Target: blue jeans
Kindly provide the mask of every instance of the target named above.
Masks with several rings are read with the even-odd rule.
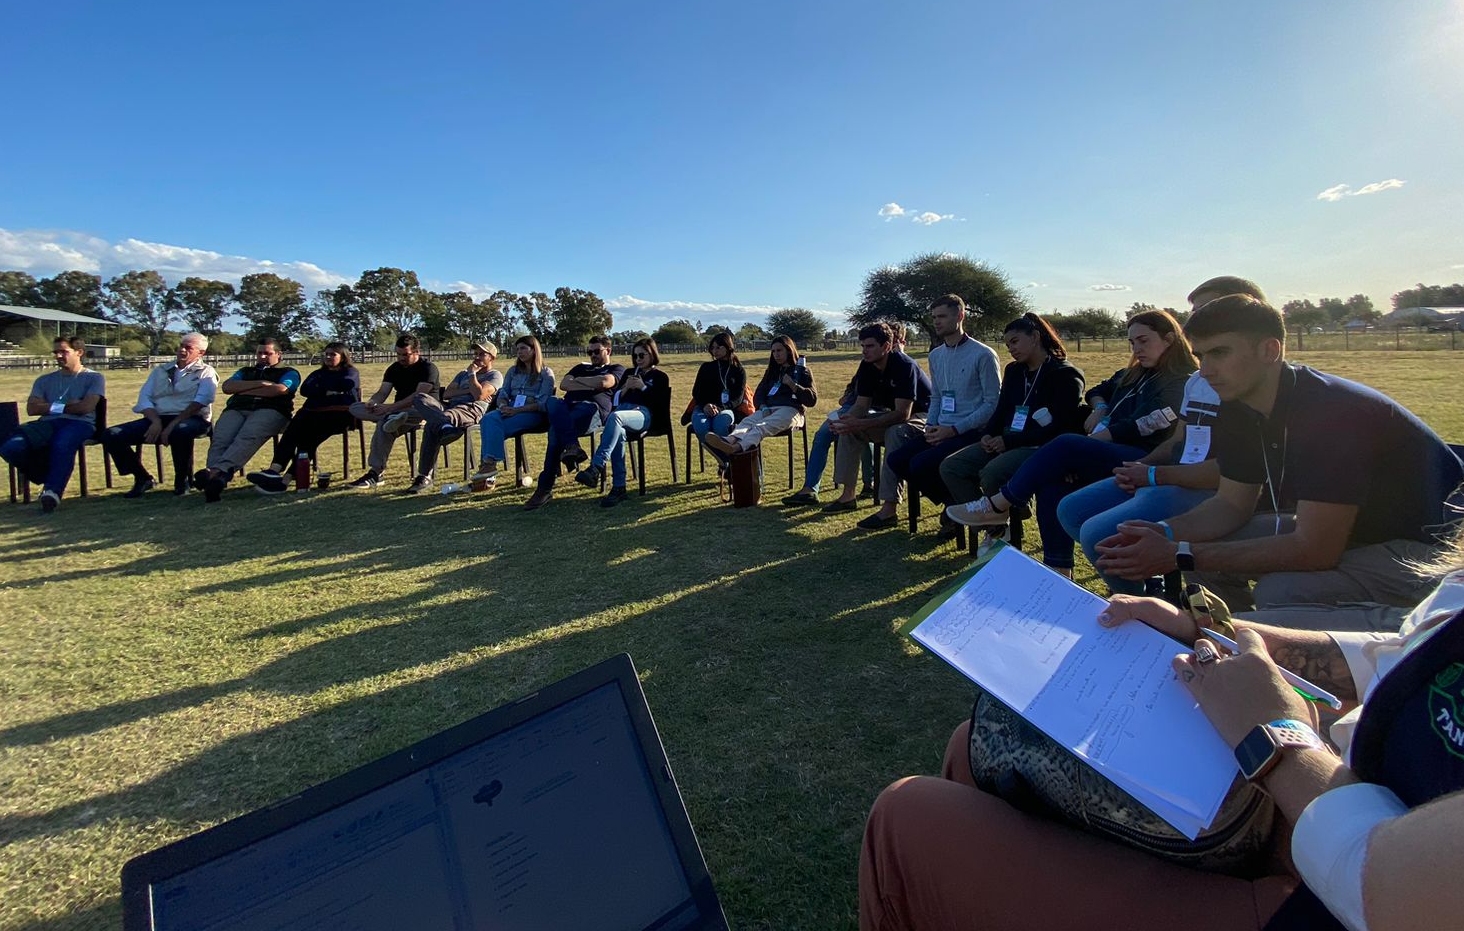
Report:
[[[641,431],[647,428],[652,420],[649,410],[642,406],[626,406],[615,409],[605,421],[599,445],[592,457],[592,463],[603,468],[608,459],[611,466],[613,488],[624,488],[626,484],[625,439],[628,430]]]
[[[1096,566],[1097,559],[1096,544],[1115,533],[1118,524],[1129,520],[1158,521],[1184,513],[1214,495],[1212,490],[1190,489],[1172,485],[1138,488],[1133,495],[1120,489],[1116,481],[1110,478],[1096,482],[1072,492],[1062,499],[1057,508],[1057,518],[1067,534],[1079,542],[1087,558]],[[1145,590],[1144,583],[1100,574],[1112,593],[1142,595]]]
[[[600,427],[602,414],[598,405],[591,401],[569,402],[556,397],[549,399],[546,411],[549,423],[548,441],[544,465],[538,480],[538,490],[545,491],[552,489],[559,471],[561,453],[571,445],[577,446],[579,436],[592,432]]]
[[[707,434],[711,432],[719,436],[725,437],[730,434],[735,423],[735,414],[729,410],[721,410],[716,416],[708,417],[702,408],[698,408],[693,411],[691,421],[692,430],[698,440],[704,440]]]
[[[524,412],[504,417],[499,410],[495,409],[486,414],[480,422],[480,461],[491,458],[502,464],[506,459],[506,439],[544,427],[549,420],[543,411]]]
[[[1066,532],[1056,514],[1060,501],[1075,488],[1084,486],[1112,475],[1112,470],[1126,461],[1137,460],[1148,453],[1144,449],[1095,439],[1081,434],[1062,434],[1040,447],[1036,453],[1026,460],[1000,492],[1012,506],[1026,505],[1033,496],[1037,496],[1036,516],[1043,546],[1043,562],[1054,568],[1072,569],[1074,563],[1074,539]]]
[[[819,491],[822,477],[827,467],[831,447],[837,439],[831,431],[832,421],[826,419],[815,433],[806,463],[805,486],[815,492]],[[864,485],[871,485],[873,481],[873,451],[871,446],[865,444],[861,458],[862,478]],[[852,405],[842,405],[838,410],[841,418],[852,409]]]
[[[77,453],[94,432],[93,425],[87,422],[60,418],[51,418],[51,438],[44,448],[49,454],[42,489],[61,495],[73,472]],[[0,457],[24,473],[27,462],[38,450],[33,450],[22,432],[16,432],[0,446]]]

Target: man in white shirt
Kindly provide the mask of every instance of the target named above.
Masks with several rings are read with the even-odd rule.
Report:
[[[155,480],[143,466],[135,448],[137,444],[168,444],[171,450],[175,476],[174,495],[183,495],[188,491],[193,470],[193,444],[195,439],[206,434],[210,426],[213,401],[220,385],[215,368],[202,361],[208,346],[207,336],[194,332],[183,336],[174,363],[152,369],[142,388],[134,411],[143,418],[107,429],[103,446],[121,474],[133,476],[134,485],[123,497],[138,498],[156,485]]]

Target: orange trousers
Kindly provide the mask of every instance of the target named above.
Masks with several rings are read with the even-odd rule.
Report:
[[[1269,876],[1253,881],[1191,870],[1054,822],[1029,816],[975,787],[968,767],[969,720],[955,730],[947,747],[941,777],[909,777],[895,782],[880,795],[867,820],[860,859],[859,902],[861,931],[1077,931],[1139,929],[1158,931],[1234,931],[1260,929],[1297,884],[1292,876]]]

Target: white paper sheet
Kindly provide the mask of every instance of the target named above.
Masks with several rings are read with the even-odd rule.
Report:
[[[1079,755],[1190,838],[1212,822],[1238,770],[1232,753],[1172,671],[1170,661],[1183,647],[1138,621],[1108,630],[1096,622],[1105,600],[1069,582],[1013,548],[1004,548],[981,570],[909,631],[912,637],[1053,738]]]

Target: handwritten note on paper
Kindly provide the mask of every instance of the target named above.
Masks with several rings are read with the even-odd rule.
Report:
[[[1108,630],[1096,622],[1107,602],[1007,547],[909,630],[909,635],[1056,740],[1074,751],[1191,837],[1213,818],[1235,774],[1235,763],[1227,747],[1172,672],[1169,661],[1180,648],[1170,639],[1138,622]]]

